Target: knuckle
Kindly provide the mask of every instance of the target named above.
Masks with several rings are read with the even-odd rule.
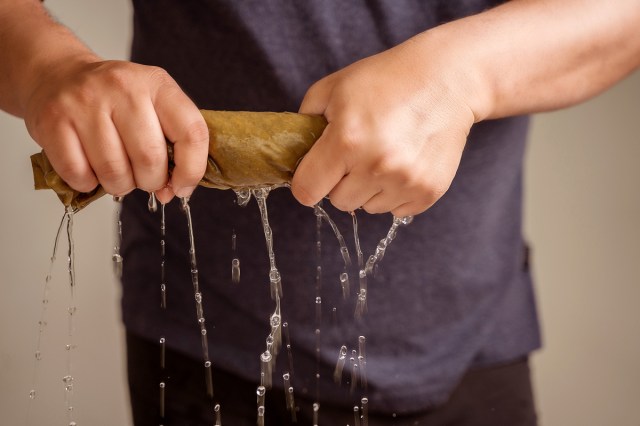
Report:
[[[106,85],[107,84],[115,90],[119,90],[126,89],[131,87],[131,72],[128,67],[117,65],[108,67],[104,72],[104,77]]]
[[[338,148],[345,156],[353,158],[358,155],[365,144],[365,139],[362,128],[356,123],[348,123],[350,124],[343,125],[337,135],[335,142]]]
[[[430,206],[440,199],[449,189],[450,185],[446,180],[438,178],[429,179],[422,179],[415,185],[416,189],[416,193],[421,194],[420,199]]]
[[[67,162],[58,166],[58,170],[57,171],[60,177],[72,188],[77,191],[86,193],[95,189],[98,184],[97,180],[89,170],[85,170],[78,164]]]
[[[94,170],[98,177],[100,182],[107,192],[114,194],[119,194],[123,191],[127,190],[130,187],[133,180],[127,170],[127,166],[120,161],[108,160],[100,163],[94,166]]]
[[[208,146],[209,140],[209,132],[208,128],[206,124],[203,120],[198,120],[185,127],[183,138],[181,142],[190,146],[190,147],[197,148]]]
[[[167,71],[160,67],[156,66],[148,66],[148,77],[151,82],[155,85],[160,86],[172,85],[176,85],[175,80],[171,77]]]
[[[137,157],[131,160],[133,161],[135,167],[140,168],[144,170],[154,169],[158,167],[163,165],[166,161],[166,150],[162,147],[148,147],[147,149],[141,150]]]

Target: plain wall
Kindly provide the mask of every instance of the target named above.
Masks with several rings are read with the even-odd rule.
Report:
[[[534,356],[533,371],[541,425],[640,425],[640,365],[639,304],[640,298],[640,166],[640,76],[639,72],[602,96],[572,109],[534,117],[526,173],[526,234],[532,245],[538,298],[544,331],[545,348]],[[0,139],[3,143],[0,222],[0,420],[1,424],[24,424],[32,385],[43,286],[56,229],[64,210],[52,192],[33,191],[29,155],[40,150],[26,132],[21,121],[0,112]],[[121,324],[119,320],[119,286],[112,273],[111,256],[114,238],[114,205],[106,196],[75,217],[75,237],[77,269],[75,349],[73,357],[75,419],[82,425],[129,425]],[[43,355],[37,379],[37,397],[31,411],[32,424],[66,424],[63,379],[65,374],[68,291],[65,266],[64,240],[54,273],[47,311],[48,324],[41,345]],[[127,58],[131,13],[127,0],[97,1],[47,0],[48,7],[98,53],[109,58]]]

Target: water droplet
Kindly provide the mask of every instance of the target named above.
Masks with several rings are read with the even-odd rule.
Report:
[[[195,293],[195,300],[197,303],[201,303],[202,301],[202,297],[201,293],[197,292],[199,293]]]
[[[407,225],[411,224],[414,218],[413,216],[407,216],[400,218],[400,223],[403,225]]]
[[[159,387],[162,389],[164,389],[166,385],[165,384],[164,382],[160,382]]]
[[[37,360],[41,360],[42,358],[41,352],[40,351],[36,351],[35,354],[35,359]]]
[[[29,394],[29,398],[31,399],[35,399],[36,395],[36,391],[32,389],[33,390],[30,390]]]
[[[251,198],[251,191],[249,190],[234,190],[235,194],[236,193],[238,205],[242,207],[246,206],[249,202]]]
[[[209,361],[205,361],[204,365],[205,367],[206,368],[212,367],[211,366],[211,362]]]
[[[151,192],[149,197],[148,204],[148,210],[153,213],[157,212],[158,207],[157,206],[157,200],[154,192]]]
[[[163,337],[159,339],[159,342],[162,344],[166,343],[165,342],[165,338]]]
[[[74,315],[78,309],[74,306],[68,308],[68,312],[70,315]]]
[[[240,260],[236,258],[235,257],[232,261],[232,282],[236,284],[240,282],[240,276],[241,272],[240,265]]]
[[[207,334],[207,330],[206,329],[202,329],[201,331],[201,335],[203,335],[203,336]]]
[[[275,328],[275,327],[279,327],[281,323],[281,319],[280,315],[274,314],[271,317],[270,322],[271,326]]]

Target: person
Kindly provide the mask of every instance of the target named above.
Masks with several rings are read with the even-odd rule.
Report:
[[[321,423],[348,424],[363,392],[333,385],[332,375],[340,345],[354,346],[359,335],[366,335],[369,424],[531,425],[537,423],[526,356],[540,345],[526,246],[521,235],[521,180],[528,114],[571,106],[601,92],[640,66],[640,1],[620,0],[614,7],[592,0],[516,0],[508,2],[485,0],[264,2],[135,0],[132,62],[103,60],[52,18],[37,0],[0,0],[0,108],[24,119],[31,137],[40,144],[63,179],[78,191],[90,191],[100,183],[110,195],[126,195],[123,207],[123,317],[127,333],[130,390],[135,424],[159,424],[157,383],[162,373],[168,377],[164,424],[213,424],[213,404],[204,391],[199,330],[194,321],[185,220],[175,197],[190,197],[205,310],[214,367],[215,402],[220,402],[226,424],[252,424],[256,419],[255,385],[273,303],[264,284],[268,267],[257,209],[237,207],[232,192],[195,189],[207,163],[208,130],[197,109],[295,111],[326,116],[328,127],[296,169],[290,190],[273,190],[268,204],[276,254],[283,279],[283,320],[289,321],[294,364],[292,374],[300,424],[311,423],[313,402],[320,402]],[[389,227],[388,211],[397,216],[417,215],[409,228],[401,228],[367,294],[368,311],[361,322],[353,321],[353,302],[341,302],[339,251],[326,226],[322,238],[322,317],[320,341],[316,343],[315,216],[310,208],[326,197],[338,211],[363,210],[373,215],[358,214],[364,251],[371,252]],[[159,217],[146,211],[149,191],[167,206],[167,309],[159,307]],[[280,391],[267,392],[266,424],[287,424],[290,420]],[[242,260],[242,281],[238,286],[228,283],[231,233],[237,233],[237,254]],[[166,336],[168,374],[156,366],[159,336]],[[174,144],[175,168],[168,176],[165,137]],[[351,216],[330,211],[340,229],[350,230]]]

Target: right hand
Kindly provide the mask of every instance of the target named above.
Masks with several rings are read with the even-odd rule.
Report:
[[[72,64],[62,64],[50,70],[39,79],[26,105],[25,122],[29,133],[44,150],[57,173],[75,190],[88,193],[99,184],[110,194],[122,196],[137,188],[155,192],[160,202],[167,203],[176,195],[182,197],[190,195],[204,174],[207,162],[208,142],[208,128],[198,109],[168,74],[160,68],[121,61],[102,61],[95,59]],[[174,155],[175,167],[169,180],[167,151],[165,137],[174,143]]]

